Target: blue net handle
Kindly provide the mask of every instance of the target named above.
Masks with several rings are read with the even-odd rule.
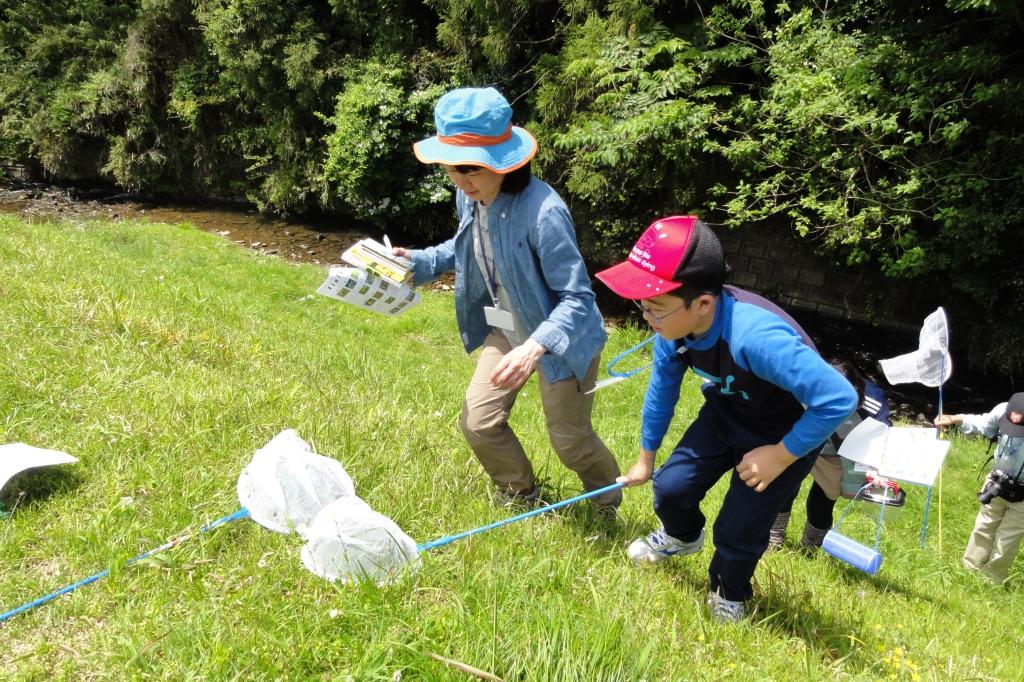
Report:
[[[640,350],[644,347],[653,343],[657,335],[652,335],[641,342],[615,356],[607,365],[607,372],[610,376],[621,377],[630,377],[643,371],[653,365],[653,362],[636,369],[621,372],[614,369],[616,365],[627,357]]]
[[[249,517],[248,509],[241,508],[233,513],[202,526],[197,532],[180,535],[162,545],[131,558],[124,565],[129,566],[144,560],[156,554],[172,549],[182,542],[196,535],[207,532],[227,523]],[[8,611],[0,614],[0,624],[19,614],[37,607],[84,586],[97,581],[109,575],[111,569],[108,568],[95,574]]]
[[[608,364],[606,370],[609,376],[621,378],[628,378],[640,373],[661,362],[677,355],[682,354],[687,350],[687,346],[680,346],[676,353],[650,362],[638,368],[626,371],[619,371],[615,370],[615,366],[621,361],[644,347],[653,343],[658,335],[654,334],[643,341],[615,356]]]

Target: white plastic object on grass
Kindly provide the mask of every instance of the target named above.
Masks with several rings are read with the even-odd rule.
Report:
[[[367,503],[356,497],[343,497],[323,508],[306,530],[305,537],[307,541],[301,552],[302,561],[311,572],[330,581],[350,583],[363,579],[368,579],[382,585],[394,580],[406,569],[417,570],[419,565],[419,553],[416,543],[389,518],[373,510]]]
[[[54,450],[37,448],[23,443],[12,443],[0,445],[0,491],[15,476],[30,469],[78,462],[77,458],[63,452]]]
[[[321,510],[338,499],[355,497],[354,484],[342,465],[336,460],[316,454],[308,444],[291,428],[281,432],[257,452],[239,476],[237,487],[239,501],[249,512],[253,520],[270,530],[287,534],[294,530],[302,534]]]

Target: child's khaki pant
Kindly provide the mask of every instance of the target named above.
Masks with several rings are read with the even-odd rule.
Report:
[[[999,498],[994,498],[991,503],[982,505],[978,515],[963,558],[965,565],[980,572],[993,582],[999,584],[1003,583],[1007,577],[1018,552],[1024,533],[1024,502],[1011,503]]]
[[[501,489],[515,493],[530,491],[535,485],[534,470],[519,440],[508,424],[508,415],[520,391],[494,387],[488,379],[495,366],[512,348],[505,336],[492,332],[484,341],[474,374],[467,389],[460,421],[461,428],[472,450],[494,482]],[[584,395],[594,385],[600,357],[596,354],[582,382],[574,377],[550,384],[538,370],[541,398],[550,442],[562,462],[579,476],[586,491],[593,490],[613,483],[620,472],[616,459],[592,429],[591,418],[594,394]],[[621,490],[616,490],[593,499],[596,503],[617,505],[621,500]]]

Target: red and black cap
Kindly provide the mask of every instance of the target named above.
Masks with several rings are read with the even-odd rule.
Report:
[[[645,299],[669,292],[686,284],[716,290],[720,288],[729,272],[720,241],[707,225],[694,216],[670,216],[656,221],[650,225],[632,249],[626,261],[599,272],[595,276],[617,294],[628,299]]]

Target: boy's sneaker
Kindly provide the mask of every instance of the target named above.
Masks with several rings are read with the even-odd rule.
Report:
[[[710,618],[715,621],[721,623],[737,623],[746,617],[747,613],[745,603],[741,601],[732,601],[724,598],[718,593],[713,591],[709,591],[707,597],[707,602]]]
[[[698,538],[690,542],[684,542],[668,535],[662,527],[630,544],[628,551],[629,558],[635,563],[639,564],[648,563],[656,563],[674,556],[692,554],[700,551],[703,547],[705,534],[703,528]]]
[[[514,492],[504,489],[497,489],[495,493],[495,501],[499,506],[512,507],[521,507],[529,509],[535,508],[541,505],[542,501],[540,495],[540,486],[536,485],[529,491],[525,492]]]
[[[769,543],[766,551],[770,552],[778,550],[782,548],[784,543],[786,531],[791,516],[791,512],[783,512],[778,514],[770,530],[770,534]]]

